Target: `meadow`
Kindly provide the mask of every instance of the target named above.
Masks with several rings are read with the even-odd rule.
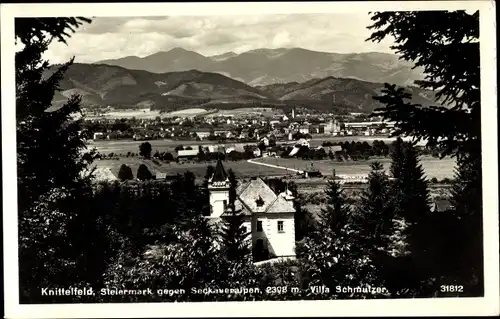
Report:
[[[367,175],[370,171],[370,164],[377,160],[383,165],[386,170],[388,170],[390,165],[390,158],[383,158],[355,161],[349,161],[339,162],[335,160],[316,160],[312,161],[293,158],[279,158],[268,157],[256,160],[264,163],[301,170],[308,170],[315,169],[320,171],[323,175],[330,176],[333,174],[333,169],[335,169],[335,173],[339,175]],[[438,179],[448,178],[452,178],[454,175],[455,159],[449,158],[440,159],[429,156],[424,156],[420,158],[422,166],[428,178],[432,178],[434,177]]]
[[[371,159],[367,161],[360,161],[338,162],[334,160],[318,160],[312,161],[297,159],[274,158],[268,157],[253,160],[283,167],[292,168],[303,170],[317,169],[325,176],[332,176],[333,169],[337,175],[364,175],[370,173],[370,163],[377,161],[381,162],[387,171],[391,160],[387,158]],[[153,173],[161,172],[170,175],[182,174],[187,171],[191,171],[195,175],[197,179],[203,179],[208,165],[215,166],[215,161],[201,162],[195,162],[193,161],[181,163],[172,162],[168,163],[164,162],[157,164],[151,160],[147,160],[136,157],[122,157],[118,159],[102,159],[95,162],[100,171],[109,168],[112,174],[117,176],[120,166],[123,164],[130,166],[135,176],[139,166],[144,163],[149,169]],[[238,178],[246,178],[256,176],[266,177],[273,176],[286,176],[291,177],[297,174],[284,169],[265,166],[254,164],[243,160],[241,161],[225,161],[224,166],[227,170],[232,169]],[[454,159],[446,158],[441,160],[427,156],[422,158],[422,165],[426,174],[429,179],[434,177],[440,180],[444,178],[452,178],[454,175],[454,167],[455,163]]]
[[[100,153],[107,154],[111,152],[125,154],[128,152],[132,152],[137,153],[139,149],[139,145],[145,141],[121,140],[92,140],[88,141],[88,148],[96,148]],[[388,144],[396,139],[382,136],[378,137],[352,136],[336,136],[326,135],[322,136],[318,135],[309,140],[311,147],[316,147],[321,146],[324,141],[336,142],[355,141],[366,142],[370,144],[375,140],[381,140]],[[201,141],[191,140],[178,140],[165,139],[161,140],[151,140],[147,141],[152,145],[153,153],[157,150],[161,152],[168,151],[174,151],[174,149],[177,145],[192,146],[217,144],[218,142],[206,140]],[[222,143],[219,145],[256,145],[256,143],[249,142],[239,143],[235,141],[231,142]],[[277,144],[289,144],[294,142],[285,140],[286,141],[277,141]]]
[[[172,162],[168,163],[164,162],[160,162],[160,165],[156,164],[151,160],[145,160],[135,157],[124,157],[117,160],[107,159],[97,160],[95,163],[100,170],[108,168],[110,169],[112,174],[117,176],[121,165],[124,164],[130,166],[135,177],[138,167],[144,163],[153,174],[158,172],[170,175],[182,174],[187,171],[192,172],[199,181],[204,178],[208,165],[216,166],[216,161],[206,162],[192,162],[180,163]],[[284,176],[288,174],[285,170],[253,164],[246,161],[225,161],[224,166],[226,170],[232,169],[234,171],[237,178],[247,178],[255,176],[260,176],[264,177],[273,176]]]

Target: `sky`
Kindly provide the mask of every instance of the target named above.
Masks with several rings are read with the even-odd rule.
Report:
[[[366,13],[357,12],[338,14],[277,14],[236,16],[232,15],[211,16],[119,17],[94,17],[92,23],[79,28],[68,41],[68,45],[57,42],[53,42],[44,56],[52,63],[63,63],[75,55],[75,61],[85,63],[128,56],[145,56],[179,47],[197,52],[206,56],[216,55],[231,51],[237,53],[260,48],[281,48],[298,47],[318,51],[342,53],[374,52],[373,51],[390,53],[391,40],[385,40],[381,43],[365,42],[372,32],[365,27],[371,24],[370,16]]]

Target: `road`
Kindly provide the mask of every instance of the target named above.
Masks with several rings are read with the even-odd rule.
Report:
[[[367,174],[355,174],[351,175],[347,174],[344,174],[340,175],[335,175],[339,178],[338,183],[343,184],[347,182],[357,182],[366,183],[367,181]],[[250,159],[246,161],[249,163],[280,169],[287,171],[290,171],[295,172],[299,174],[303,174],[305,172],[302,170],[294,169],[283,166],[276,165],[265,163],[260,162],[256,160]]]
[[[304,171],[281,166],[255,161],[252,159],[248,159],[247,162],[250,163],[258,165],[260,165],[274,168],[281,169],[286,171],[290,171],[302,174],[304,173]]]

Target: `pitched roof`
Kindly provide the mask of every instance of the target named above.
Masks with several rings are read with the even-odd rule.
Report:
[[[218,159],[217,162],[215,170],[211,180],[213,182],[222,182],[227,180],[227,175],[220,159]]]
[[[268,208],[277,198],[277,196],[265,182],[262,179],[258,178],[253,180],[252,180],[244,187],[239,188],[240,192],[238,197],[242,202],[248,208],[253,212],[265,212]],[[261,203],[259,206],[259,202]]]
[[[291,212],[295,212],[295,209],[292,201],[288,201],[282,196],[278,196],[278,197],[268,208],[266,212],[267,213],[278,213]]]
[[[250,210],[244,205],[242,203],[238,198],[235,202],[235,210],[240,212],[238,213],[247,216],[251,216],[252,214]],[[224,216],[231,216],[232,214],[232,212],[228,210],[221,215]]]

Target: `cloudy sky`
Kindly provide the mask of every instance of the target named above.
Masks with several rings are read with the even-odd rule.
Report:
[[[329,14],[310,14],[225,16],[181,16],[159,17],[114,17],[108,18],[100,17],[94,18],[92,23],[79,28],[66,45],[59,43],[52,43],[45,57],[52,63],[64,62],[74,55],[77,62],[94,62],[102,60],[130,56],[143,57],[161,51],[167,51],[178,46],[208,56],[232,51],[238,53],[254,49],[263,48],[299,47],[311,50],[342,53],[378,51],[383,52],[391,52],[389,47],[393,42],[389,40],[380,43],[364,42],[371,32],[365,27],[372,24],[367,13]]]

